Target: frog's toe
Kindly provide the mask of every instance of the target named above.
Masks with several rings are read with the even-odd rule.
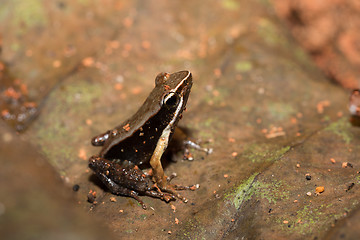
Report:
[[[147,208],[147,207],[144,203],[140,198],[139,196],[138,198],[138,194],[134,191],[130,191],[129,194],[129,195],[135,199],[142,207],[145,211]]]
[[[194,191],[200,187],[200,185],[198,184],[194,184],[196,185],[184,186],[178,185],[174,185],[175,190],[190,190]]]
[[[171,181],[176,177],[177,177],[177,174],[175,172],[170,175],[171,176],[166,177],[167,183],[167,187],[165,189],[167,188],[175,190],[191,190],[193,191],[199,188],[201,186],[198,184],[187,186],[178,185],[174,184],[170,184]]]
[[[162,197],[162,198],[165,202],[169,202],[176,199],[177,198],[173,195],[168,193],[164,193]]]
[[[147,191],[144,193],[147,195],[155,198],[159,198],[165,201],[165,202],[169,202],[173,200],[176,200],[176,197],[172,194],[166,192],[162,192],[155,184],[154,187],[155,189],[156,187],[156,192],[155,190]]]
[[[166,178],[166,179],[169,184],[171,181],[172,180],[177,177],[177,175],[174,171],[171,175]]]
[[[137,196],[132,196],[142,207],[144,210],[147,210],[147,207],[141,199]]]
[[[183,197],[178,193],[176,193],[177,198],[184,202],[185,203],[189,202],[188,201],[188,199],[184,197]]]
[[[177,190],[182,190],[191,189],[188,187],[168,184],[168,185],[160,189],[166,192],[171,194],[185,203],[189,201],[184,197],[180,196],[182,195],[178,193]]]

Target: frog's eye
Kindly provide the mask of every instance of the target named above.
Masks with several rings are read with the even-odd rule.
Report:
[[[178,102],[179,102],[179,98],[178,94],[174,93],[175,92],[171,92],[166,95],[165,96],[163,102],[163,104],[169,107],[177,106]]]

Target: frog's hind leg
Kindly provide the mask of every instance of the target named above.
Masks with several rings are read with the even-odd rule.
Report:
[[[106,172],[109,172],[107,165],[106,160],[103,159],[99,157],[94,156],[89,159],[89,167],[94,171],[97,176],[106,186],[111,192],[112,193],[116,195],[122,195],[132,197],[136,200],[141,204],[143,209],[147,209],[146,205],[144,203],[138,196],[137,192],[119,185],[111,179],[106,175]]]
[[[161,191],[169,193],[172,195],[176,196],[177,198],[181,200],[185,203],[189,202],[188,201],[188,200],[179,193],[178,194],[178,190],[191,190],[193,191],[200,187],[199,186],[198,184],[189,186],[185,186],[173,184],[171,184],[170,185],[169,180],[166,185],[158,188],[162,189],[161,190]]]
[[[118,195],[128,196],[133,198],[139,202],[143,209],[147,209],[147,207],[144,203],[139,197],[137,193],[137,192],[121,186],[117,184],[109,178],[103,173],[96,173],[96,174],[100,180],[104,183],[113,194]]]

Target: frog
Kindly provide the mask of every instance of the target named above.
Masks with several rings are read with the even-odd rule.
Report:
[[[139,194],[151,196],[168,202],[177,199],[179,199],[186,203],[188,200],[179,194],[177,190],[195,190],[197,185],[186,186],[170,184],[171,179],[165,175],[161,160],[163,154],[166,150],[184,110],[185,110],[192,86],[192,75],[190,71],[185,70],[173,73],[159,73],[155,79],[155,86],[137,112],[131,117],[114,128],[92,138],[91,142],[93,146],[101,146],[102,148],[98,154],[89,158],[89,167],[95,174],[113,194],[131,197],[138,201],[145,210],[146,206],[139,197]],[[151,174],[146,175],[140,167],[147,164],[151,166]]]

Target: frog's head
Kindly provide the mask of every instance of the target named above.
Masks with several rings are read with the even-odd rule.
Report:
[[[188,71],[182,71],[171,74],[165,73],[161,73],[157,76],[155,81],[156,87],[163,87],[162,101],[162,105],[167,106],[170,108],[175,107],[179,107],[178,111],[182,111],[185,107],[189,96],[192,85],[192,74]]]
[[[161,111],[158,112],[164,112],[163,116],[168,116],[163,120],[167,119],[169,125],[173,128],[181,117],[182,112],[185,108],[190,92],[192,85],[192,74],[188,71],[182,71],[170,74],[166,73],[159,73],[155,80],[156,88],[162,91],[158,90],[161,94],[161,99],[159,102]]]

